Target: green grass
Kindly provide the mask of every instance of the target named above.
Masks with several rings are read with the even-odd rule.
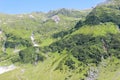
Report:
[[[88,66],[74,57],[69,53],[64,50],[63,52],[59,53],[47,53],[45,54],[41,52],[46,58],[43,62],[39,62],[37,65],[31,64],[25,64],[19,63],[21,62],[16,63],[17,69],[14,70],[0,75],[0,80],[77,80],[84,79],[87,72],[89,68],[89,66]],[[4,35],[1,35],[5,37],[5,34],[12,34],[9,39],[6,40],[13,42],[19,40],[19,38],[21,38],[24,40],[29,39],[27,40],[31,41],[30,38],[31,34],[34,32],[35,37],[35,41],[40,45],[40,47],[48,46],[52,43],[58,40],[59,39],[53,39],[51,36],[55,33],[62,31],[66,31],[74,27],[77,21],[81,20],[81,17],[79,18],[70,17],[62,15],[57,15],[60,17],[60,21],[57,25],[51,18],[49,18],[44,14],[31,13],[35,16],[35,19],[30,19],[29,16],[30,14],[23,15],[23,18],[20,18],[18,19],[17,15],[12,15],[14,16],[8,15],[3,15],[5,14],[0,15],[1,19],[3,22],[1,23],[1,27],[4,33]],[[72,35],[73,36],[77,34],[81,34],[88,35],[90,34],[94,36],[94,37],[101,36],[105,36],[109,33],[114,34],[120,33],[119,32],[118,26],[112,23],[103,23],[101,24],[92,26],[90,25],[85,25],[71,34],[66,36],[68,37]],[[110,59],[103,60],[99,66],[99,72],[98,79],[96,80],[120,80],[120,75],[119,77],[120,71],[120,63],[119,59],[113,58],[108,58]],[[14,48],[7,48],[5,53],[9,54],[5,57],[0,57],[0,58],[4,60],[0,62],[0,66],[5,65],[9,65],[14,63],[11,62],[11,58],[17,55],[18,57],[18,54],[13,52],[14,50]],[[65,64],[67,60],[71,60],[76,63],[73,64],[69,64],[68,62],[68,65]],[[17,47],[22,50],[26,48],[25,46],[21,45]],[[74,69],[70,69],[70,65],[74,66]],[[6,21],[8,17],[10,21],[14,21],[12,22]],[[2,41],[0,41],[0,48],[2,45]],[[97,48],[94,45],[90,47],[94,47]],[[18,37],[18,39],[15,40],[16,37]],[[48,20],[43,20],[41,19],[46,19]],[[82,20],[86,17],[82,16],[84,17]],[[3,23],[5,22],[6,24]]]
[[[104,36],[108,34],[108,33],[115,34],[119,33],[119,29],[118,28],[115,24],[111,23],[104,23],[106,24],[101,24],[93,26],[86,25],[82,27],[78,30],[72,33],[72,35],[78,34],[82,34],[89,35],[90,34],[94,36]]]
[[[44,62],[39,62],[38,65],[26,64],[15,64],[19,67],[18,68],[14,70],[0,75],[0,79],[3,80],[1,79],[6,80],[20,80],[18,79],[25,80],[66,80],[68,77],[68,80],[77,80],[81,78],[84,78],[84,73],[86,73],[87,66],[85,70],[81,70],[83,71],[79,73],[78,72],[80,68],[83,69],[85,68],[81,65],[81,67],[77,67],[76,68],[75,70],[71,70],[66,66],[62,64],[63,60],[65,60],[68,56],[64,51],[63,54],[59,55],[61,54],[56,53],[52,54],[50,53],[47,58]],[[63,70],[56,69],[59,65],[60,67],[60,63],[62,65],[63,69]],[[71,59],[72,57],[74,61],[76,61],[76,63],[81,63],[74,58],[71,55]],[[77,66],[77,64],[75,65]],[[22,72],[23,71],[25,72]]]
[[[116,58],[112,58],[114,57],[110,58],[106,60],[104,60],[100,66],[100,68],[98,78],[97,80],[120,80],[120,60]]]

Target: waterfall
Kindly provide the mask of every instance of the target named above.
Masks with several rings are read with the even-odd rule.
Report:
[[[33,44],[33,46],[39,46],[35,41],[33,32],[31,36],[32,37],[30,37]]]

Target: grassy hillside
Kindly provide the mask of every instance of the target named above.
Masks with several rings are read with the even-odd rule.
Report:
[[[13,71],[11,71],[0,75],[0,79],[9,80],[119,80],[120,63],[119,59],[120,59],[120,42],[119,19],[119,5],[118,0],[108,0],[107,2],[100,4],[96,7],[89,13],[89,9],[88,11],[79,11],[66,9],[62,9],[48,12],[49,13],[36,12],[29,14],[9,15],[5,14],[1,14],[1,25],[0,44],[1,48],[0,57],[0,65],[4,65],[15,64],[18,68]]]
[[[12,48],[15,48],[15,46],[18,46],[18,49],[20,45],[20,48],[25,47],[26,42],[31,45],[31,42],[30,37],[33,33],[34,34],[35,42],[41,46],[45,46],[48,45],[54,41],[56,40],[51,37],[54,33],[55,33],[66,30],[68,30],[73,27],[74,27],[74,26],[78,20],[80,20],[79,16],[78,18],[72,17],[68,17],[61,14],[62,15],[57,15],[60,20],[59,21],[57,24],[55,21],[56,20],[51,17],[57,16],[53,14],[53,16],[49,17],[44,13],[39,12],[37,13],[38,12],[34,13],[36,12],[29,14],[22,14],[12,15],[4,14],[0,14],[1,18],[1,22],[0,26],[1,26],[0,28],[4,35],[6,35],[3,37],[6,37],[6,41],[7,45],[12,45]],[[11,48],[11,46],[7,46],[7,48]],[[12,42],[17,42],[13,44]],[[12,52],[7,52],[10,53]],[[50,40],[52,41],[49,41]]]
[[[106,2],[102,4],[100,4],[92,10],[89,14],[90,15],[87,15],[85,23],[88,24],[97,24],[107,22],[113,22],[117,24],[118,26],[120,23],[119,24],[120,20],[119,19],[120,15],[119,17],[120,9],[119,10],[120,5],[119,0],[106,0]]]
[[[120,80],[119,71],[120,73],[120,67],[119,69],[120,65],[120,60],[115,58],[115,57],[111,58],[106,59],[108,60],[103,60],[103,62],[102,62],[100,67],[99,68],[100,72],[98,78],[98,80]]]
[[[98,80],[108,80],[112,78],[116,79],[114,80],[119,80],[119,76],[116,75],[118,75],[120,63],[119,60],[119,46],[120,40],[118,27],[115,24],[111,23],[106,23],[101,25],[100,27],[101,24],[97,26],[92,26],[83,27],[70,34],[66,36],[62,39],[54,43],[53,43],[49,46],[51,50],[47,49],[48,50],[45,49],[46,53],[45,51],[46,54],[40,54],[45,57],[44,61],[42,61],[40,60],[37,65],[32,65],[35,63],[29,64],[22,64],[17,62],[16,65],[19,66],[16,70],[0,75],[0,78],[3,79],[7,80],[11,79],[15,80],[20,79],[27,80],[25,79],[32,80],[40,80],[38,79],[47,80],[66,80],[68,79],[73,80],[86,79],[86,77],[90,75],[87,73],[91,70],[91,66],[94,69],[98,68],[96,69],[100,72],[98,74],[97,72],[98,78],[97,76]],[[27,50],[26,53],[25,51],[26,56],[30,56],[30,54],[34,54],[36,53],[32,50],[33,52]],[[101,30],[102,27],[104,33],[105,32],[109,32],[102,35],[96,30]],[[88,28],[92,29],[94,31],[85,31],[89,33],[87,34],[83,32],[81,31],[83,30],[89,30]],[[110,30],[114,29],[113,30],[115,31],[109,31],[107,29],[108,26]],[[49,52],[52,50],[52,51],[50,54]],[[108,74],[106,77],[105,74]],[[116,78],[113,77],[117,76]],[[96,34],[97,32],[97,36]],[[46,76],[47,74],[47,78]]]
[[[79,65],[83,63],[79,62],[76,62],[75,66],[76,64],[76,69],[74,70],[68,69],[70,68],[65,65],[64,64],[65,60],[69,58],[70,58],[66,53],[65,55],[65,53],[61,55],[57,54],[53,54],[55,55],[50,54],[50,57],[45,60],[44,62],[40,62],[36,65],[26,64],[27,65],[22,65],[15,70],[11,72],[10,72],[0,75],[0,78],[6,80],[12,79],[13,80],[17,80],[19,79],[28,80],[26,79],[31,80],[65,80],[69,79],[73,80],[75,79],[77,80],[81,78],[81,79],[85,77],[83,76],[86,72],[83,71],[87,69],[87,66],[86,68],[83,66],[77,67]],[[59,65],[63,66],[61,70],[57,70],[56,71],[57,67],[60,67],[57,65]],[[83,72],[81,74],[77,73],[80,71],[78,70],[82,70],[79,72]],[[73,58],[74,57],[70,57],[72,58],[75,60],[77,60]],[[8,77],[5,77],[6,76]]]
[[[58,14],[49,13],[47,14],[39,12],[35,12],[30,14],[22,14],[12,15],[4,14],[0,14],[1,20],[1,28],[0,26],[1,32],[0,37],[1,37],[0,41],[1,45],[0,59],[0,66],[14,64],[18,67],[16,70],[0,75],[0,79],[8,80],[10,79],[15,80],[20,79],[27,80],[25,79],[32,80],[39,80],[40,77],[43,80],[54,80],[58,79],[58,77],[62,80],[71,78],[72,80],[82,78],[80,79],[84,78],[84,74],[85,75],[88,68],[84,68],[85,65],[81,62],[80,62],[75,58],[71,55],[67,55],[65,50],[62,52],[62,56],[57,53],[58,52],[52,53],[45,51],[43,47],[46,46],[47,46],[53,42],[54,42],[60,39],[54,38],[52,37],[53,35],[62,31],[66,31],[69,30],[75,26],[76,22],[84,18],[85,18],[86,15],[90,11],[85,11],[85,12],[78,14],[81,11],[73,10],[69,10],[65,9],[65,11],[61,9],[62,10],[59,10]],[[39,45],[38,47],[34,47],[31,38],[32,35],[34,38],[34,42]],[[66,10],[70,13],[68,15],[64,15],[66,14]],[[58,22],[56,22],[56,15],[58,19],[59,18]],[[73,64],[70,64],[70,63],[72,59]],[[80,74],[77,72],[81,71],[82,73]],[[75,16],[73,16],[70,14],[75,14]],[[46,77],[46,75],[49,75],[49,77]],[[72,68],[77,68],[73,70],[72,69]],[[32,77],[29,75],[33,74]],[[61,12],[63,13],[65,14],[61,14]],[[51,15],[53,16],[49,16],[49,14]],[[87,13],[85,14],[82,14],[84,13]],[[37,65],[34,64],[37,63]],[[59,75],[59,76],[56,75],[60,74]],[[71,65],[70,67],[68,66]],[[35,74],[38,73],[37,75]],[[37,61],[36,59],[37,57]],[[23,74],[22,72],[23,70]]]

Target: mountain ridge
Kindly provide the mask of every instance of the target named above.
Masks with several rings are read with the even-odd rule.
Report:
[[[13,71],[0,75],[0,78],[6,80],[12,79],[13,80],[21,79],[26,80],[26,79],[31,80],[40,80],[38,79],[45,80],[114,80],[119,80],[120,62],[120,45],[119,47],[120,42],[119,19],[119,3],[116,5],[105,3],[106,4],[101,4],[97,6],[90,12],[89,11],[84,13],[74,11],[72,12],[67,9],[62,9],[54,11],[48,12],[47,14],[35,13],[23,15],[23,17],[19,17],[19,21],[18,19],[14,17],[15,22],[9,22],[9,20],[5,18],[4,17],[3,21],[7,21],[6,24],[1,23],[1,27],[2,27],[1,31],[3,31],[2,35],[0,35],[0,37],[6,37],[6,40],[0,40],[0,46],[1,46],[6,49],[3,52],[1,49],[0,57],[0,61],[1,59],[0,65],[8,65],[12,63],[13,65],[13,63],[20,68],[16,69]],[[34,46],[34,43],[36,43],[40,46]],[[15,50],[19,50],[18,52],[14,53]],[[109,2],[114,1],[112,0],[108,0]],[[120,0],[115,0],[118,1]],[[32,37],[31,39],[29,38]]]

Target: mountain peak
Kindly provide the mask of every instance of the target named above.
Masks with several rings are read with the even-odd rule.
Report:
[[[92,10],[87,9],[89,10],[82,10],[70,9],[62,8],[57,10],[52,10],[47,13],[48,17],[51,17],[55,15],[62,15],[70,17],[74,17],[78,18],[84,15],[84,17]]]

